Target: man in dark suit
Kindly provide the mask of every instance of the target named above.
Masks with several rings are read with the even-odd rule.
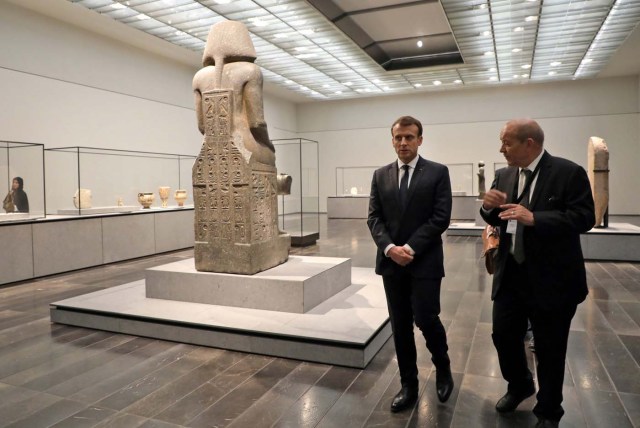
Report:
[[[391,130],[393,146],[398,156],[396,161],[375,171],[372,182],[368,218],[368,225],[377,247],[376,273],[382,275],[393,333],[402,387],[392,402],[391,411],[396,412],[413,406],[418,396],[418,370],[416,362],[416,348],[413,330],[413,322],[421,330],[436,369],[436,387],[439,400],[444,403],[449,397],[454,387],[451,373],[446,334],[439,317],[441,280],[444,275],[443,252],[441,235],[449,226],[452,202],[451,186],[447,167],[418,156],[418,148],[422,143],[422,125],[417,119],[404,115],[393,123]]]
[[[501,149],[509,167],[498,170],[491,189],[484,197],[481,213],[486,222],[500,228],[500,240],[492,289],[493,311],[493,341],[496,348],[503,377],[508,383],[507,393],[497,402],[496,409],[501,413],[514,411],[523,400],[535,393],[535,386],[528,366],[523,342],[527,329],[527,318],[531,321],[535,344],[539,390],[534,412],[538,419],[537,427],[557,427],[564,412],[561,405],[566,352],[570,325],[578,304],[587,297],[586,273],[580,242],[580,234],[592,228],[595,222],[594,204],[587,175],[584,169],[571,161],[552,156],[543,149],[544,133],[538,123],[530,119],[518,119],[507,122],[500,135]]]

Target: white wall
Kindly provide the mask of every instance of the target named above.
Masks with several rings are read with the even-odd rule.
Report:
[[[515,117],[532,117],[539,121],[546,133],[545,147],[552,154],[571,159],[585,167],[587,163],[587,141],[590,136],[600,136],[607,141],[610,152],[611,185],[610,212],[614,214],[640,214],[640,198],[628,198],[629,186],[640,183],[640,132],[639,81],[636,76],[629,77],[542,84],[516,85],[507,87],[424,93],[417,95],[393,96],[307,104],[300,104],[298,108],[298,129],[301,136],[320,141],[320,194],[321,210],[326,208],[326,197],[335,195],[336,167],[347,166],[381,166],[394,160],[389,127],[396,118],[406,114],[415,116],[423,122],[425,139],[420,153],[426,157],[442,163],[474,163],[484,159],[488,187],[493,179],[493,163],[505,163],[499,151],[499,132],[505,121]],[[477,181],[472,188],[477,190]]]

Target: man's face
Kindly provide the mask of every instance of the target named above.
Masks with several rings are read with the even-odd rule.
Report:
[[[417,125],[403,126],[396,124],[392,130],[392,143],[399,159],[405,164],[410,162],[417,156],[418,148],[422,143],[422,136],[418,136],[418,129]]]
[[[529,165],[529,153],[528,146],[533,142],[529,139],[522,141],[518,140],[513,125],[507,124],[502,130],[500,135],[501,145],[500,151],[505,158],[509,166],[525,167]]]

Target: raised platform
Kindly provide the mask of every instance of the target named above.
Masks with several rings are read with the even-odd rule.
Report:
[[[581,242],[584,258],[588,260],[629,261],[640,261],[640,227],[627,223],[610,223],[608,228],[595,228],[581,235]],[[474,223],[452,223],[446,232],[448,236],[481,236],[484,226],[478,226]]]
[[[165,300],[145,297],[145,280],[131,283],[52,303],[50,310],[52,322],[123,333],[246,352],[359,368],[365,367],[391,335],[385,296],[381,278],[371,268],[351,268],[352,284],[304,314]]]
[[[30,218],[30,214],[28,213],[24,213],[17,212],[13,213],[0,213],[0,222],[5,222],[5,221],[9,222],[12,221],[29,219]]]
[[[146,270],[146,296],[152,298],[268,310],[299,313],[305,313],[351,284],[351,260],[346,258],[312,257],[290,256],[287,262],[275,267],[253,275],[245,275],[196,271],[193,257]]]

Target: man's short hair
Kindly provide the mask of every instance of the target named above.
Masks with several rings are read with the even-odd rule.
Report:
[[[516,137],[519,141],[524,141],[529,138],[530,138],[542,146],[544,142],[544,133],[541,127],[535,120],[529,119],[524,120],[519,120],[515,123],[517,124],[515,133]]]
[[[411,116],[403,116],[399,118],[392,124],[391,128],[391,132],[393,136],[393,128],[397,125],[403,126],[403,127],[407,126],[416,125],[418,129],[418,136],[422,136],[423,130],[423,128],[421,122],[417,119]]]

